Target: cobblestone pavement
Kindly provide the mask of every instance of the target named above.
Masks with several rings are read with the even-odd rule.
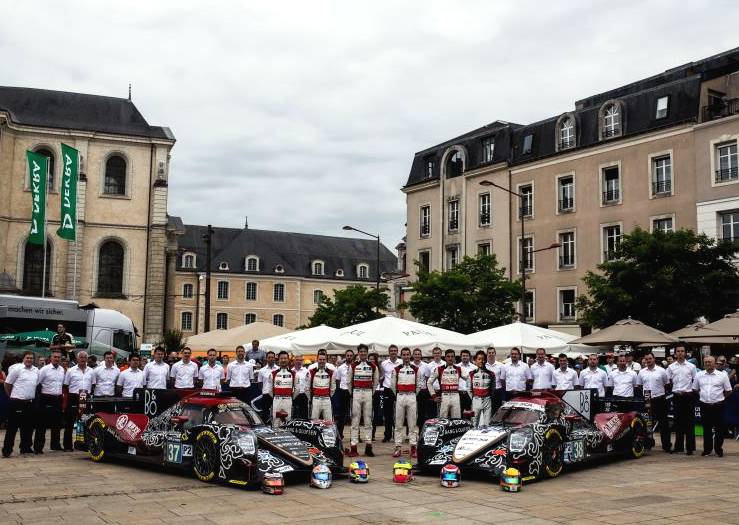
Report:
[[[283,496],[270,496],[229,486],[203,483],[182,474],[164,473],[153,468],[117,463],[93,464],[84,453],[48,452],[41,456],[25,455],[0,460],[4,481],[0,499],[0,523],[151,524],[312,523],[329,524],[474,523],[537,525],[562,523],[651,524],[739,524],[736,502],[739,491],[739,442],[726,441],[724,458],[664,454],[657,450],[638,460],[620,460],[564,473],[560,478],[525,485],[521,494],[504,493],[489,481],[464,479],[458,489],[443,489],[435,477],[418,477],[408,485],[396,486],[391,482],[392,446],[376,443],[377,457],[368,459],[372,477],[367,485],[352,485],[345,479],[337,479],[331,489],[320,491],[304,485],[288,485]]]

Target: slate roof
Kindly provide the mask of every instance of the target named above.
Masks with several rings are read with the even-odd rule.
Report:
[[[324,279],[343,279],[336,276],[336,270],[342,269],[346,280],[360,280],[357,275],[357,265],[364,263],[369,264],[368,282],[374,282],[376,278],[377,244],[375,240],[264,230],[214,227],[211,266],[213,272],[241,274],[274,275],[321,278],[312,274],[312,262],[319,259],[324,262]],[[178,271],[205,271],[206,247],[203,237],[207,230],[207,226],[197,225],[184,225],[185,233],[177,240],[181,252],[194,252],[197,257],[197,269],[182,268],[182,257],[178,257],[177,266]],[[381,244],[380,257],[380,272],[397,271],[397,258],[389,249]],[[259,272],[245,272],[246,256],[257,255],[260,261]],[[227,262],[229,269],[224,272],[218,268],[222,262]],[[277,274],[274,269],[279,265],[284,268],[284,273]]]
[[[137,136],[169,140],[175,140],[170,128],[149,125],[131,100],[122,98],[39,89],[32,88],[0,86],[0,110],[8,113],[12,122],[22,125],[95,132],[101,132],[122,135]]]

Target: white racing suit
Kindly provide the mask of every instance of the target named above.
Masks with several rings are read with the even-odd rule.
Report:
[[[470,372],[470,379],[468,382],[472,398],[472,409],[474,412],[474,423],[475,427],[489,426],[492,416],[492,399],[494,394],[495,384],[495,377],[493,373],[484,368],[478,368]]]
[[[296,385],[297,381],[292,370],[285,368],[278,368],[271,373],[271,393],[273,397],[272,406],[272,423],[275,428],[283,425],[283,422],[276,414],[281,411],[288,413],[285,421],[291,420],[293,400],[296,392]]]
[[[392,388],[396,396],[395,411],[395,443],[397,447],[401,446],[404,440],[403,429],[407,432],[409,444],[416,447],[418,434],[417,419],[417,393],[419,369],[414,364],[410,363],[407,365],[400,364],[394,368],[392,380]]]
[[[441,395],[441,401],[438,418],[461,418],[461,408],[459,394],[459,378],[467,379],[470,375],[457,364],[449,366],[445,364],[433,370],[427,382],[429,393],[432,397],[437,393],[434,388],[434,383],[438,378]]]
[[[373,399],[373,393],[379,381],[378,367],[374,364],[364,361],[357,363],[353,363],[349,370],[348,384],[352,397],[352,412],[350,438],[350,445],[355,446],[359,443],[360,426],[364,426],[364,443],[371,446]]]
[[[333,376],[333,370],[325,368],[314,368],[309,370],[309,387],[308,391],[311,399],[311,419],[333,420],[331,401],[336,385]]]

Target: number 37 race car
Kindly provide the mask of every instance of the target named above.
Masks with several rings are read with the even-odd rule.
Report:
[[[423,426],[419,442],[417,467],[420,471],[435,472],[447,463],[456,464],[464,472],[476,472],[498,478],[505,469],[513,467],[520,471],[523,481],[556,477],[569,465],[582,464],[601,457],[616,455],[639,458],[654,444],[644,410],[644,402],[640,400],[605,401],[603,405],[609,410],[624,410],[595,413],[596,391],[584,390],[558,392],[533,392],[518,396],[503,404],[488,427],[472,428],[472,423],[464,419],[429,419]]]
[[[189,471],[202,481],[221,481],[236,485],[258,487],[266,473],[280,473],[287,479],[301,476],[307,480],[315,464],[325,464],[335,473],[343,473],[343,453],[336,428],[332,421],[291,420],[278,430],[266,425],[252,407],[235,398],[213,392],[192,390],[187,391],[136,389],[133,399],[117,398],[99,398],[87,403],[86,412],[78,424],[77,447],[87,449],[93,462],[112,457]]]

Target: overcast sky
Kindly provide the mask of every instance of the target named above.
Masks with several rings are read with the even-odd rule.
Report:
[[[399,2],[224,2],[189,1],[105,2],[0,0],[0,84],[53,89],[125,97],[131,81],[134,102],[150,124],[170,126],[177,139],[171,159],[169,211],[189,223],[241,227],[247,215],[250,227],[338,235],[345,223],[380,235],[391,250],[404,235],[405,197],[402,191],[415,152],[498,119],[524,124],[571,110],[576,100],[739,45],[739,2],[647,1],[527,2]]]

